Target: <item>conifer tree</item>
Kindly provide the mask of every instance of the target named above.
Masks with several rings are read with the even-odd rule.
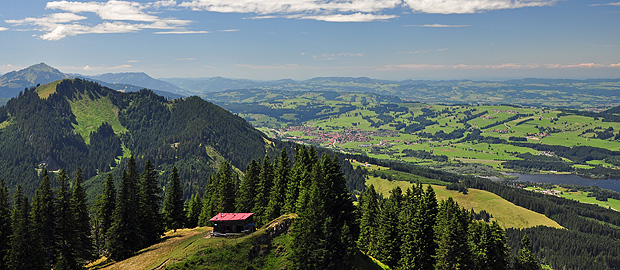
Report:
[[[143,243],[143,247],[149,246],[159,241],[164,232],[161,215],[159,211],[160,207],[161,199],[160,195],[161,191],[158,185],[158,173],[154,168],[150,160],[147,160],[143,171],[140,177],[139,209],[138,213],[139,219],[141,239]]]
[[[237,197],[236,206],[237,211],[244,213],[251,212],[254,207],[254,202],[256,195],[256,186],[258,185],[259,179],[260,170],[261,170],[259,163],[256,162],[256,160],[252,160],[248,166],[247,166],[245,175],[240,187],[239,192],[239,196]]]
[[[377,241],[376,237],[377,231],[377,220],[379,213],[379,206],[376,192],[373,185],[370,185],[363,194],[360,201],[360,209],[361,215],[359,224],[360,228],[360,234],[357,243],[360,250],[368,254],[372,254],[376,253],[376,249]]]
[[[78,263],[76,259],[76,249],[77,245],[75,216],[74,215],[72,207],[72,192],[69,188],[69,180],[66,172],[63,168],[58,175],[59,188],[57,194],[56,207],[55,205],[56,215],[55,213],[56,221],[55,229],[56,235],[56,244],[58,251],[54,269],[74,269],[78,267]]]
[[[515,270],[536,270],[541,269],[540,265],[532,251],[532,247],[527,233],[522,239],[521,243],[522,247],[519,251],[517,256],[514,261],[513,268]]]
[[[122,180],[119,187],[115,208],[113,215],[112,224],[108,231],[108,236],[107,249],[111,258],[118,261],[129,257],[141,247],[140,238],[138,228],[138,222],[137,215],[138,207],[136,198],[137,184],[136,174],[128,172],[131,168],[135,169],[135,166],[129,166],[122,174]],[[133,163],[131,158],[129,163]]]
[[[466,210],[459,208],[459,205],[450,197],[441,203],[437,219],[436,234],[438,243],[436,269],[467,269],[471,267],[471,255],[467,240],[468,238],[468,228],[471,220]]]
[[[434,269],[435,261],[436,244],[435,239],[435,229],[437,210],[437,203],[434,191],[429,185],[426,191],[423,190],[422,185],[419,183],[413,186],[413,190],[408,189],[404,197],[403,209],[400,216],[401,236],[402,243],[401,250],[401,257],[399,263],[399,269]]]
[[[213,196],[215,188],[214,182],[215,176],[211,174],[209,183],[205,189],[205,192],[202,201],[202,208],[199,216],[198,225],[201,226],[205,226],[209,225],[209,221],[213,216]]]
[[[328,250],[325,246],[325,236],[322,223],[327,217],[325,209],[325,203],[320,195],[321,189],[318,182],[313,181],[308,189],[302,191],[299,197],[298,206],[299,204],[298,218],[293,222],[291,235],[293,242],[291,253],[292,268],[301,270],[326,269],[326,259]]]
[[[282,149],[280,158],[276,162],[274,173],[274,179],[273,186],[270,193],[268,206],[266,212],[267,220],[271,220],[276,218],[283,214],[283,209],[285,201],[286,195],[286,185],[289,179],[290,163],[286,150]]]
[[[294,163],[291,169],[289,179],[287,183],[284,207],[283,211],[286,213],[294,213],[297,209],[296,205],[300,194],[300,189],[309,187],[308,180],[311,170],[312,163],[309,157],[305,146],[296,145],[294,159]]]
[[[73,248],[76,252],[77,260],[81,264],[92,257],[93,249],[92,250],[93,244],[90,237],[91,233],[90,219],[87,207],[86,194],[82,184],[83,180],[82,169],[78,167],[73,184],[73,190],[71,198],[71,211],[73,215],[74,223],[74,232],[75,244]]]
[[[291,258],[294,269],[331,269],[346,268],[353,254],[355,244],[352,229],[354,220],[353,213],[353,206],[346,188],[344,176],[340,172],[339,164],[336,159],[332,159],[324,155],[320,163],[316,163],[312,170],[309,188],[303,188],[300,192],[298,203],[298,212],[299,218],[294,222],[292,230],[293,246]]]
[[[114,180],[109,172],[106,179],[104,184],[103,191],[97,202],[98,233],[99,237],[97,239],[99,242],[98,247],[101,248],[105,246],[105,242],[107,242],[107,234],[113,222],[113,215],[115,210],[116,202],[116,190],[114,184]]]
[[[469,245],[471,250],[473,265],[474,269],[488,270],[499,269],[507,269],[507,252],[506,239],[503,230],[496,221],[489,223],[481,221],[476,221],[471,224],[469,230]]]
[[[22,190],[21,185],[18,185],[14,198],[14,206],[11,217],[12,221],[10,250],[8,258],[8,269],[45,269],[44,264],[37,265],[37,259],[34,255],[33,250],[33,239],[29,214],[30,208],[27,197],[22,194]]]
[[[183,191],[180,182],[179,176],[176,167],[173,167],[170,181],[166,190],[166,195],[163,207],[163,216],[166,223],[166,228],[175,230],[183,227],[185,217],[184,210]]]
[[[43,169],[41,176],[41,181],[39,189],[35,193],[31,213],[31,217],[35,234],[35,241],[40,242],[43,250],[42,258],[45,262],[46,266],[50,268],[53,266],[55,258],[55,241],[54,236],[55,232],[54,201],[54,194],[52,189],[49,175],[47,170]]]
[[[194,228],[198,226],[199,218],[200,215],[202,210],[202,201],[198,192],[196,192],[191,198],[190,202],[188,203],[187,212],[186,222],[187,222],[186,226],[189,228]]]
[[[269,156],[265,156],[259,177],[259,182],[257,186],[257,193],[255,199],[255,204],[253,210],[255,218],[255,222],[260,225],[262,225],[268,222],[266,215],[266,212],[269,201],[269,196],[272,188],[273,182],[273,168]]]
[[[11,213],[10,209],[8,188],[7,187],[4,179],[0,179],[0,269],[8,269],[7,261],[11,247],[10,238],[12,233],[11,226]]]
[[[231,165],[227,162],[223,162],[220,166],[216,175],[216,192],[215,192],[217,196],[215,210],[216,213],[226,213],[235,212],[235,198],[237,193],[238,185],[238,179],[237,175],[233,171]]]
[[[375,255],[378,260],[392,268],[396,266],[400,258],[400,251],[401,241],[399,233],[399,218],[402,201],[402,192],[400,188],[396,187],[391,192],[390,198],[384,201],[381,213],[378,220],[377,251]]]

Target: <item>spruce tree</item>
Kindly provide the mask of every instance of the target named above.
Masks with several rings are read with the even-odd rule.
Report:
[[[214,175],[211,175],[209,183],[205,189],[204,195],[202,201],[202,208],[199,216],[198,225],[201,226],[205,226],[209,225],[209,221],[213,216],[213,196],[215,188],[214,179]]]
[[[149,246],[159,241],[160,237],[163,235],[164,231],[161,215],[159,211],[160,207],[161,199],[160,195],[161,191],[158,185],[158,173],[154,168],[150,160],[147,160],[143,171],[140,177],[139,210],[139,220],[141,239],[144,247]]]
[[[507,269],[507,252],[506,239],[503,230],[496,221],[489,223],[482,221],[476,221],[471,224],[469,230],[469,245],[471,250],[473,265],[474,269],[488,270],[499,269]]]
[[[402,200],[402,192],[400,188],[396,187],[391,192],[390,198],[384,201],[381,213],[378,220],[377,249],[375,256],[378,260],[392,268],[396,266],[400,258],[400,251],[401,241],[399,233],[399,218]]]
[[[296,205],[302,188],[308,188],[310,184],[307,184],[311,172],[312,164],[305,146],[296,145],[293,166],[290,171],[289,176],[289,180],[287,183],[283,213],[294,213],[297,209]]]
[[[437,203],[434,191],[429,184],[426,191],[423,190],[422,185],[419,183],[413,186],[413,190],[408,189],[405,196],[403,206],[400,217],[400,231],[402,244],[401,249],[401,257],[399,261],[399,269],[434,269],[435,265],[435,254],[437,246],[435,240],[435,229],[437,210]]]
[[[259,164],[253,159],[248,166],[239,190],[239,195],[236,201],[236,208],[238,212],[246,213],[251,212],[254,207],[254,202],[256,195],[256,187],[259,181],[259,176],[261,168]]]
[[[166,196],[164,201],[163,210],[163,216],[166,223],[166,227],[169,231],[171,229],[175,230],[183,227],[185,215],[184,210],[183,191],[180,182],[179,176],[176,167],[173,167],[171,178],[168,185],[166,189]]]
[[[359,224],[360,228],[360,234],[357,243],[360,250],[368,254],[372,254],[376,253],[376,249],[377,241],[376,237],[377,231],[377,220],[379,212],[378,196],[373,185],[370,185],[362,195],[360,202],[360,209],[361,215]]]
[[[35,193],[31,213],[31,217],[33,224],[33,228],[35,232],[35,241],[40,242],[43,250],[42,256],[45,263],[50,269],[53,266],[55,258],[56,251],[54,243],[55,225],[54,193],[52,189],[49,175],[47,170],[43,169],[41,176],[41,182],[39,188]]]
[[[54,269],[74,269],[78,267],[78,263],[76,258],[77,246],[76,227],[75,218],[72,207],[72,192],[69,188],[69,184],[68,175],[64,169],[59,172],[58,178],[59,188],[57,194],[56,207],[55,205],[56,215],[55,213],[56,221],[55,229],[56,235],[56,244],[58,251],[56,257]]]
[[[200,215],[202,210],[202,201],[198,192],[196,192],[191,198],[189,204],[188,202],[186,221],[187,222],[186,227],[190,228],[194,228],[198,226],[199,218]]]
[[[513,268],[515,270],[536,270],[541,269],[541,267],[532,251],[532,247],[527,233],[522,239],[521,243],[522,247],[519,251],[517,256],[514,261]]]
[[[273,167],[269,158],[269,156],[265,156],[259,177],[259,182],[257,186],[257,193],[255,199],[255,204],[253,210],[255,218],[255,222],[260,226],[268,222],[266,212],[273,183]]]
[[[137,186],[135,176],[135,174],[127,172],[131,166],[122,172],[122,179],[119,188],[111,225],[108,231],[107,236],[108,240],[107,245],[107,249],[112,259],[119,261],[132,256],[134,252],[138,251],[141,247],[139,231],[138,230],[139,222],[137,218],[137,214],[138,207],[136,197]]]
[[[71,211],[73,215],[74,223],[74,235],[75,243],[73,248],[75,249],[77,258],[76,258],[79,263],[83,263],[92,257],[93,251],[93,244],[91,238],[91,232],[90,219],[87,207],[86,194],[82,184],[83,180],[82,169],[78,167],[73,184],[73,190],[71,198]]]
[[[11,247],[10,238],[12,233],[11,226],[11,214],[8,189],[4,179],[0,179],[0,269],[8,269],[8,265],[7,261]]]
[[[233,171],[231,165],[227,162],[223,162],[218,170],[216,174],[215,181],[215,188],[214,195],[216,196],[214,200],[215,202],[214,213],[228,213],[235,212],[235,200],[238,188],[238,179],[237,175]]]
[[[283,214],[283,209],[286,197],[287,182],[289,181],[290,161],[287,154],[286,150],[282,149],[280,158],[277,161],[274,171],[274,179],[273,186],[270,193],[269,200],[266,212],[267,220],[271,220],[276,218]]]
[[[114,180],[109,172],[108,174],[105,183],[104,182],[103,192],[100,196],[97,202],[98,233],[97,241],[99,241],[98,248],[103,248],[108,239],[107,234],[113,222],[113,216],[116,206],[116,190],[114,184]]]
[[[32,269],[36,267],[33,263],[33,259],[31,251],[32,236],[31,225],[29,217],[29,207],[28,200],[24,194],[23,196],[21,185],[18,184],[14,198],[14,205],[11,217],[12,223],[10,242],[10,250],[8,258],[8,269]],[[35,269],[42,269],[39,267]]]
[[[436,233],[438,243],[436,269],[467,269],[471,267],[471,255],[467,240],[468,238],[468,228],[471,221],[470,217],[465,209],[461,209],[457,203],[450,197],[441,203],[437,219]]]
[[[299,217],[295,222],[292,229],[293,247],[291,251],[291,259],[293,263],[293,269],[333,269],[346,268],[351,261],[355,244],[352,229],[354,225],[353,206],[347,191],[344,177],[340,172],[339,164],[336,159],[332,159],[324,155],[320,163],[316,163],[311,172],[311,180],[308,187],[304,186],[300,193],[298,201],[298,213]]]

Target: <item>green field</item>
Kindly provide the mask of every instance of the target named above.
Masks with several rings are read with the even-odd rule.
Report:
[[[609,198],[608,201],[600,201],[593,197],[589,197],[587,195],[592,192],[577,191],[575,192],[567,192],[567,189],[561,187],[555,186],[554,190],[558,190],[563,192],[558,196],[565,198],[575,200],[583,203],[594,204],[598,205],[605,208],[610,208],[620,212],[620,200]],[[534,191],[535,190],[542,190],[539,188],[529,187],[525,189]]]
[[[128,131],[120,122],[117,115],[118,109],[107,96],[94,100],[91,99],[87,96],[82,96],[81,99],[73,100],[69,101],[72,111],[76,117],[77,125],[74,124],[75,131],[82,136],[88,145],[90,141],[90,134],[98,129],[102,123],[106,122],[112,126],[112,128],[116,134],[124,133]]]
[[[584,173],[579,170],[595,169],[599,166],[619,169],[600,158],[577,162],[552,152],[548,154],[535,148],[539,144],[570,147],[587,146],[614,151],[620,150],[620,122],[609,122],[602,119],[544,107],[524,107],[504,105],[438,105],[394,101],[392,97],[361,93],[285,92],[233,91],[225,96],[229,102],[236,95],[240,98],[229,104],[244,108],[241,116],[263,130],[270,136],[303,143],[318,145],[339,151],[367,155],[376,158],[398,160],[428,165],[437,164],[437,160],[412,156],[409,151],[426,151],[435,156],[444,156],[451,162],[477,163],[489,165],[499,171],[512,171],[528,173],[542,171],[554,171],[553,169],[505,168],[504,163],[511,160],[521,160],[520,154],[529,153],[536,156],[541,154],[559,157],[572,168],[572,173]],[[466,139],[471,135],[479,131],[478,139]],[[518,145],[513,141],[520,141],[527,145]]]

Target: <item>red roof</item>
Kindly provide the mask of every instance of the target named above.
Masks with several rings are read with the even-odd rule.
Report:
[[[240,221],[245,220],[252,216],[255,213],[219,213],[209,220],[210,221]]]

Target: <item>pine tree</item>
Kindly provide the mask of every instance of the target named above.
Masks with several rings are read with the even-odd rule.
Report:
[[[267,220],[271,220],[276,218],[283,214],[283,209],[285,201],[286,195],[286,185],[289,179],[290,163],[286,150],[282,149],[280,158],[277,161],[274,172],[274,179],[273,186],[270,193],[268,206],[266,212]]]
[[[73,247],[75,249],[78,263],[82,263],[91,258],[93,251],[93,244],[90,237],[91,233],[90,219],[86,203],[86,193],[82,186],[83,177],[81,168],[78,168],[73,183],[73,190],[71,198],[71,211],[73,215],[74,223],[74,235],[75,243]]]
[[[269,195],[270,195],[273,183],[273,167],[269,158],[269,156],[265,156],[259,177],[259,182],[257,186],[257,193],[255,199],[255,204],[253,210],[255,218],[255,222],[259,225],[262,225],[268,222],[266,214],[267,207],[269,202]]]
[[[58,175],[59,189],[57,193],[57,199],[55,208],[56,212],[55,216],[56,220],[55,230],[56,234],[56,244],[58,251],[54,269],[74,269],[78,267],[78,263],[76,259],[76,249],[77,243],[75,218],[72,209],[72,194],[69,188],[68,177],[66,172],[63,168]]]
[[[42,258],[50,269],[54,264],[56,248],[54,244],[55,224],[54,193],[52,189],[49,175],[47,170],[43,170],[41,177],[41,181],[39,189],[35,193],[31,213],[31,217],[33,224],[33,228],[35,232],[35,241],[37,241],[41,244],[43,251]]]
[[[135,163],[131,157],[127,169],[123,171],[121,184],[120,184],[112,220],[113,220],[107,234],[108,241],[106,246],[111,258],[118,261],[130,257],[135,252],[139,250],[141,246],[138,228],[139,224],[138,216],[137,183],[136,173],[130,171],[135,170]]]
[[[12,233],[11,226],[11,213],[9,201],[9,195],[7,186],[4,179],[0,179],[0,269],[8,269],[7,261],[11,247],[10,239]]]
[[[116,206],[116,190],[114,184],[114,180],[110,174],[108,174],[104,185],[103,192],[99,198],[97,202],[98,233],[99,237],[97,238],[98,242],[98,248],[103,248],[107,240],[108,231],[112,225],[113,221],[113,216]]]
[[[205,226],[209,225],[209,220],[214,216],[213,211],[213,196],[215,188],[215,184],[213,184],[215,180],[214,175],[211,175],[209,183],[205,189],[205,192],[202,201],[202,208],[199,216],[198,225],[201,226]]]
[[[199,217],[202,210],[202,201],[198,192],[196,192],[191,198],[190,202],[188,203],[186,220],[187,222],[186,226],[189,228],[195,228],[197,225],[198,227]]]
[[[143,247],[149,246],[159,241],[164,232],[161,215],[159,212],[161,200],[160,193],[162,192],[158,186],[158,173],[154,168],[150,160],[147,160],[143,171],[140,177],[139,211],[140,231]]]
[[[465,209],[461,209],[457,203],[450,197],[441,203],[437,219],[436,233],[438,243],[436,269],[467,269],[471,267],[471,254],[468,245],[468,228],[471,221],[470,217]]]
[[[180,182],[179,176],[176,167],[173,168],[170,181],[166,190],[166,195],[163,208],[163,216],[166,223],[166,228],[170,230],[171,229],[175,230],[183,227],[185,217],[184,210],[183,191]]]
[[[372,254],[376,253],[376,249],[377,241],[376,237],[377,231],[377,220],[379,212],[378,196],[373,185],[370,185],[362,195],[360,202],[360,209],[361,215],[359,224],[360,228],[360,234],[357,243],[360,250],[368,254]]]
[[[258,185],[259,179],[260,169],[261,171],[260,165],[255,161],[257,160],[252,160],[247,167],[243,182],[241,184],[238,197],[236,203],[236,208],[238,212],[246,213],[251,212],[254,207],[254,200],[256,196],[256,186]]]
[[[513,270],[536,270],[541,269],[540,265],[532,251],[532,247],[527,233],[522,239],[521,244],[522,242],[522,247],[519,251],[517,256],[515,259],[513,266]]]
[[[385,200],[378,220],[377,251],[375,257],[383,263],[393,268],[396,266],[400,258],[400,252],[401,240],[399,236],[399,218],[402,201],[402,193],[401,188],[397,187],[392,190],[389,199]]]

